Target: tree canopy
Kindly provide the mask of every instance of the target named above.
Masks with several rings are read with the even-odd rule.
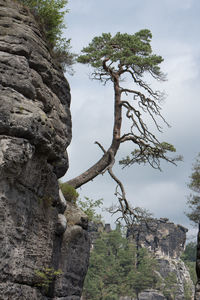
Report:
[[[87,275],[84,283],[83,294],[83,300],[117,300],[121,297],[126,297],[130,299],[138,299],[141,292],[150,289],[156,289],[169,299],[176,299],[178,282],[175,274],[167,271],[164,277],[160,271],[159,260],[150,252],[145,248],[140,248],[132,241],[123,236],[123,232],[119,226],[116,229],[108,233],[99,233],[99,238],[93,241],[94,246],[91,252],[89,267]],[[191,300],[192,288],[189,283],[185,281],[184,284],[184,300]],[[189,248],[194,247],[191,244],[185,252],[185,256],[187,263],[191,259],[190,252]],[[194,274],[194,264],[193,266],[193,276]]]
[[[113,80],[114,73],[118,73],[118,75],[128,72],[130,72],[131,76],[134,75],[133,79],[139,77],[141,78],[146,71],[150,73],[157,79],[164,79],[163,73],[160,70],[160,64],[163,60],[163,58],[152,53],[151,45],[150,44],[152,36],[151,32],[146,29],[138,32],[132,35],[126,33],[122,35],[119,31],[113,38],[110,33],[103,33],[102,36],[96,37],[91,42],[88,47],[83,48],[82,52],[83,54],[78,57],[78,62],[83,63],[89,64],[97,70],[94,76],[98,76],[98,79],[102,80]],[[150,91],[149,87],[146,89]]]
[[[195,299],[199,298],[200,292],[200,153],[199,153],[195,160],[194,165],[193,163],[192,173],[190,177],[190,181],[188,185],[189,189],[191,190],[191,194],[188,196],[188,200],[187,202],[190,209],[190,212],[186,213],[190,220],[194,222],[194,224],[198,224],[198,228],[199,230],[197,236],[197,241],[196,250],[197,248],[196,255],[196,269],[197,281],[195,287]],[[190,265],[191,267],[191,262]]]
[[[158,279],[156,272],[156,260],[150,255],[146,249],[137,250],[134,244],[128,242],[128,241],[122,234],[119,227],[117,229],[108,233],[102,233],[96,241],[94,241],[94,248],[91,252],[89,269],[85,280],[83,294],[83,299],[92,300],[117,300],[121,296],[128,296],[133,297],[137,295],[142,291],[146,289],[155,287]]]
[[[189,189],[193,192],[188,196],[188,203],[190,210],[190,212],[186,214],[189,218],[189,219],[195,223],[200,223],[200,153],[199,153],[193,165],[191,177],[190,175],[190,181],[188,185]]]
[[[197,278],[195,270],[195,266],[197,251],[197,246],[196,242],[191,242],[187,244],[185,250],[182,255],[181,258],[184,262],[188,268],[190,273],[191,278],[194,284],[196,284]]]

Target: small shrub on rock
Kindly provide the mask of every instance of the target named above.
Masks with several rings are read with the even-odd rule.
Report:
[[[75,204],[76,204],[77,198],[78,200],[79,195],[75,189],[71,186],[65,183],[60,183],[60,188],[66,200],[67,201],[71,202]]]
[[[22,3],[29,8],[32,14],[34,15],[46,37],[49,48],[53,57],[54,57],[55,61],[59,63],[63,70],[65,71],[66,67],[70,69],[73,64],[74,64],[76,55],[70,52],[71,47],[70,46],[70,39],[66,39],[62,37],[62,30],[67,27],[64,22],[64,16],[69,11],[65,8],[69,0],[17,0]]]

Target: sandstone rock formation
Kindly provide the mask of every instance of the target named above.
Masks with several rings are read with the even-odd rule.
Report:
[[[59,195],[58,178],[64,175],[68,167],[68,161],[66,149],[71,139],[70,92],[69,85],[60,68],[55,64],[50,55],[43,36],[34,18],[27,9],[14,0],[0,0],[0,271],[0,300],[47,299],[59,299],[76,300],[80,299],[81,290],[87,267],[89,251],[89,241],[86,229],[79,221],[78,225],[68,226],[64,213],[66,206],[65,200]],[[40,270],[44,276],[49,267],[53,270],[61,269],[62,273],[59,278],[55,277],[49,285],[49,289],[40,287],[44,284],[42,277],[37,275]]]
[[[187,229],[180,225],[176,225],[167,219],[163,218],[161,219],[152,219],[137,226],[134,226],[133,229],[129,230],[127,234],[129,239],[134,241],[139,247],[144,247],[155,254],[155,256],[158,262],[159,270],[159,274],[161,281],[161,285],[164,278],[167,278],[170,274],[174,274],[174,277],[177,281],[176,285],[175,298],[177,300],[181,300],[185,299],[184,294],[184,290],[186,286],[191,288],[191,299],[193,299],[194,287],[190,277],[190,275],[184,263],[180,258],[181,255],[184,250],[185,246],[186,236]],[[163,300],[167,299],[158,291],[147,291],[140,295],[140,300],[150,299],[155,300]]]

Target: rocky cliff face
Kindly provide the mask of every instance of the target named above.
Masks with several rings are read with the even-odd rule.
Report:
[[[85,226],[79,221],[69,225],[64,214],[66,203],[59,190],[57,179],[65,174],[68,164],[66,149],[71,140],[70,93],[69,86],[60,68],[53,62],[41,33],[35,20],[25,8],[16,1],[12,0],[0,0],[0,270],[0,299],[4,300],[29,299],[59,299],[76,300],[80,299],[81,290],[87,267],[89,251],[89,241]],[[38,272],[45,277],[49,268],[54,271],[60,268],[62,272],[58,279],[55,275],[50,281],[49,288],[43,287],[46,283],[42,276],[38,276]]]
[[[147,248],[155,253],[159,256],[174,258],[174,259],[179,258],[183,251],[184,251],[186,239],[186,235],[187,229],[180,225],[176,225],[165,218],[159,219],[152,219],[142,223],[140,226],[134,226],[133,229],[129,230],[127,234],[129,236],[133,236],[135,240],[139,246]]]
[[[171,280],[176,281],[176,287],[173,292],[176,300],[181,300],[185,299],[185,295],[186,289],[190,289],[191,299],[193,299],[194,287],[192,282],[188,271],[184,263],[180,258],[181,255],[184,250],[185,246],[186,236],[187,229],[180,225],[176,225],[167,219],[152,219],[147,222],[144,222],[140,225],[136,226],[132,229],[128,231],[128,238],[133,239],[136,244],[140,247],[144,247],[148,249],[153,252],[158,262],[159,270],[159,275],[162,283],[163,279],[169,278],[170,275],[174,274],[174,279]],[[150,299],[155,300],[163,300],[167,299],[163,294],[158,291],[147,291],[140,294],[140,300]]]

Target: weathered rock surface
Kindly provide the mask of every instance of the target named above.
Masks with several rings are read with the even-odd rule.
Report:
[[[79,300],[82,292],[83,283],[87,271],[87,267],[89,263],[90,243],[90,239],[87,231],[88,219],[86,215],[75,205],[67,201],[67,208],[64,215],[67,221],[67,229],[64,233],[62,240],[62,245],[61,250],[59,254],[59,263],[58,268],[62,270],[64,276],[62,276],[56,281],[55,286],[55,299],[72,300]]]
[[[141,226],[135,226],[127,235],[133,235],[138,244],[143,247],[147,248],[152,251],[160,255],[167,256],[173,258],[179,258],[184,250],[186,239],[186,235],[187,229],[180,225],[176,225],[173,223],[168,221],[168,219],[162,218],[158,220],[154,219],[148,220],[147,224],[146,222],[142,223]]]
[[[58,299],[79,300],[84,277],[87,269],[89,242],[85,228],[81,228],[81,222],[74,227],[68,226],[64,213],[66,204],[61,193],[59,197],[58,178],[64,175],[68,167],[68,161],[66,149],[71,140],[70,93],[69,85],[60,68],[55,64],[50,55],[43,36],[34,19],[26,9],[15,0],[0,0],[0,271],[0,300],[33,299]],[[59,269],[63,270],[58,282],[53,280],[48,291],[39,287],[44,281],[37,275],[37,271],[46,272],[47,268]]]
[[[87,231],[77,225],[73,225],[68,227],[64,234],[62,243],[62,247],[59,259],[59,268],[63,270],[64,276],[61,276],[56,282],[55,289],[55,293],[56,299],[75,300],[79,300],[81,295],[82,291],[83,284],[87,269],[87,266],[89,262],[90,242]]]
[[[73,203],[67,202],[67,207],[68,207],[66,211],[65,210],[65,215],[69,225],[73,226],[74,225],[78,225],[85,229],[88,229],[88,218],[86,214],[79,208],[75,205]]]
[[[1,30],[0,35],[0,92],[1,96],[0,115],[0,134],[27,139],[31,144],[35,146],[36,150],[44,153],[51,165],[55,165],[55,171],[60,178],[66,171],[68,166],[67,157],[65,150],[71,139],[71,121],[69,108],[70,102],[70,94],[69,85],[59,67],[54,64],[49,53],[43,38],[33,18],[31,18],[26,9],[11,0],[0,0],[0,26]]]
[[[144,247],[153,252],[158,262],[159,270],[159,275],[161,280],[161,284],[164,283],[164,279],[173,274],[175,275],[176,283],[175,300],[181,300],[185,299],[184,293],[184,289],[189,287],[191,291],[191,298],[193,300],[194,288],[189,272],[184,263],[180,258],[181,255],[184,250],[185,246],[186,236],[187,229],[180,225],[176,225],[173,223],[168,221],[168,219],[152,219],[147,222],[144,222],[141,224],[128,231],[128,238],[133,240],[139,247]],[[149,299],[156,300],[167,299],[158,291],[151,292],[153,291],[147,291],[140,294],[139,300],[144,300]]]

